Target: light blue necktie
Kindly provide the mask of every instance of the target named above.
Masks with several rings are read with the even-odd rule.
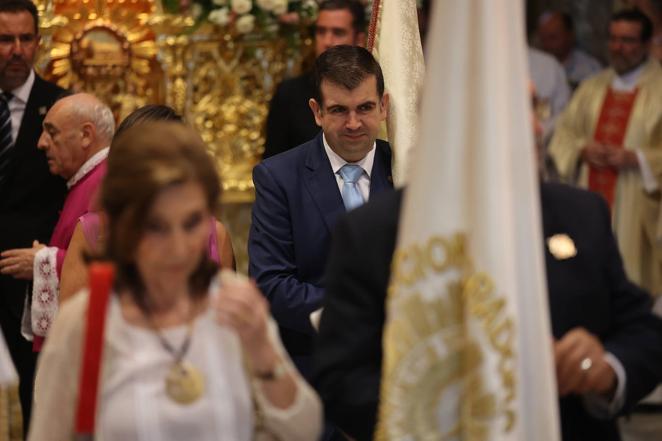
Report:
[[[341,193],[346,210],[348,211],[363,204],[364,200],[357,183],[364,171],[359,165],[351,164],[346,164],[337,172],[344,181]]]

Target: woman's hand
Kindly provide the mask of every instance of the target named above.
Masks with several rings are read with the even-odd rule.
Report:
[[[269,314],[268,303],[255,284],[245,277],[230,271],[222,271],[221,276],[221,287],[215,306],[218,323],[232,328],[237,332],[245,353],[249,359],[251,367],[255,373],[268,372],[273,370],[279,358],[269,338],[267,326]]]
[[[285,409],[293,405],[296,396],[297,386],[290,368],[285,368],[284,362],[269,334],[268,327],[269,307],[267,302],[254,283],[245,277],[225,269],[221,274],[221,288],[214,307],[216,312],[218,322],[234,329],[238,335],[253,376],[262,380],[260,389],[268,401],[277,408]]]

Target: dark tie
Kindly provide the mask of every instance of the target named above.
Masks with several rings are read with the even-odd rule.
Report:
[[[8,92],[4,92],[0,94],[0,185],[2,185],[6,177],[8,169],[10,155],[10,151],[14,143],[12,137],[12,132],[11,115],[8,104],[12,97],[12,94]]]

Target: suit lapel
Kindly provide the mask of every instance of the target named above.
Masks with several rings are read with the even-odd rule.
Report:
[[[390,148],[381,141],[377,140],[373,165],[370,177],[370,198],[385,190],[393,188],[393,182],[391,170],[391,161]]]
[[[345,210],[340,192],[328,158],[324,151],[321,134],[315,138],[314,143],[308,151],[305,161],[305,177],[304,182],[328,229],[331,231],[339,215],[343,214]]]
[[[29,96],[19,130],[13,151],[12,158],[13,162],[18,161],[23,157],[28,154],[30,149],[36,148],[36,143],[31,141],[33,138],[38,140],[39,135],[35,136],[35,133],[41,133],[41,124],[44,118],[47,109],[44,104],[43,89],[43,81],[39,76],[35,76],[35,81]],[[39,112],[41,108],[44,112]]]

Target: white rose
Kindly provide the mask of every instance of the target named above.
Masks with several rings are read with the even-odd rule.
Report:
[[[208,18],[211,22],[220,26],[225,26],[229,23],[230,19],[229,12],[228,8],[220,8],[214,10],[210,12]]]
[[[239,33],[244,34],[251,32],[254,28],[255,16],[248,14],[240,17],[236,22],[236,28]]]
[[[256,0],[257,5],[263,10],[266,11],[270,11],[273,9],[276,2],[275,0]]]
[[[288,0],[273,0],[274,4],[272,8],[272,12],[276,15],[281,15],[286,13],[288,9]]]
[[[240,15],[243,14],[249,13],[252,7],[252,3],[251,0],[232,0],[232,9],[235,13]]]
[[[227,4],[227,0],[212,0],[212,3],[217,6],[223,6]]]
[[[318,8],[318,3],[314,0],[305,0],[302,7],[310,9],[315,12],[317,12]]]
[[[196,3],[192,5],[191,10],[191,14],[194,19],[198,19],[202,14],[203,13],[203,9],[201,5],[197,3]]]

